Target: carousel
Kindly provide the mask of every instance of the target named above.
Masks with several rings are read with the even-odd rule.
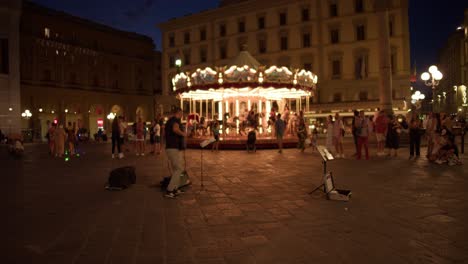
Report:
[[[227,149],[244,149],[249,131],[255,131],[257,148],[277,147],[274,135],[274,123],[275,117],[279,112],[288,124],[285,139],[285,146],[296,146],[297,138],[294,133],[294,123],[301,110],[308,107],[310,97],[314,96],[317,82],[317,76],[311,72],[303,69],[294,69],[282,66],[263,66],[244,49],[228,65],[212,68],[208,67],[190,72],[180,72],[172,79],[173,89],[180,101],[180,106],[184,112],[188,112],[186,123],[189,134],[188,147],[196,147],[202,141],[213,136],[213,126],[215,122],[219,123],[220,148]]]

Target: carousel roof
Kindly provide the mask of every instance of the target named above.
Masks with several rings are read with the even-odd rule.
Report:
[[[182,72],[178,74],[172,79],[173,89],[181,98],[189,98],[201,100],[211,99],[214,100],[222,100],[223,98],[242,97],[252,97],[276,99],[287,98],[298,98],[312,95],[315,90],[317,82],[317,76],[310,71],[302,69],[293,69],[284,67],[271,66],[267,68],[263,66],[247,51],[243,49],[238,56],[231,61],[230,65],[221,67],[198,69],[193,72]]]
[[[243,46],[243,50],[230,62],[229,66],[236,66],[240,67],[247,66],[250,68],[257,69],[259,68],[261,64],[246,50],[246,46]]]

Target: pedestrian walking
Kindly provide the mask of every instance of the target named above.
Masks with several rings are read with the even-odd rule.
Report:
[[[140,118],[139,116],[138,121],[136,124],[136,155],[139,156],[144,156],[145,154],[145,130],[145,126],[143,122],[141,116]]]
[[[47,136],[49,149],[49,154],[53,157],[54,157],[56,153],[55,148],[55,138],[56,124],[54,123],[52,123],[48,130]]]
[[[185,150],[185,146],[184,142],[186,135],[181,129],[182,110],[176,107],[173,111],[173,115],[167,122],[165,126],[166,152],[169,161],[172,169],[172,176],[166,191],[165,197],[171,198],[175,198],[179,194],[183,192],[179,190],[180,182],[180,177],[183,172],[182,151]]]
[[[67,135],[64,128],[62,124],[61,123],[57,129],[56,129],[54,134],[55,142],[55,153],[56,157],[61,157],[64,155],[65,149],[65,144]]]
[[[335,120],[333,124],[333,142],[335,149],[335,156],[338,158],[344,158],[343,143],[343,138],[345,130],[344,129],[344,125],[339,113],[335,113]]]
[[[410,160],[414,158],[416,158],[416,159],[420,157],[420,147],[422,132],[425,132],[423,131],[421,122],[419,118],[416,114],[413,114],[411,118],[409,127],[410,149]]]
[[[211,130],[212,130],[215,141],[212,146],[212,151],[219,151],[219,138],[220,134],[219,131],[220,127],[219,122],[220,121],[216,120],[212,123],[212,127]]]
[[[281,118],[281,114],[278,113],[274,124],[276,137],[279,150],[278,153],[282,153],[283,147],[283,138],[285,130],[286,125],[284,121]]]
[[[298,140],[298,148],[302,151],[300,152],[304,152],[306,145],[305,147],[305,143],[307,136],[307,131],[305,123],[304,118],[300,118],[297,130]]]
[[[360,118],[359,117],[359,112],[356,110],[353,111],[352,127],[352,131],[353,139],[355,147],[355,154],[352,156],[357,156],[358,150],[358,137],[356,127],[356,119]]]
[[[161,132],[160,119],[155,119],[155,123],[152,130],[153,130],[154,144],[153,154],[154,153],[156,153],[158,155],[160,154],[161,148],[160,150],[161,138]]]
[[[69,153],[71,156],[75,155],[75,145],[76,143],[75,128],[70,121],[69,123],[68,121],[68,126],[66,131],[67,135],[67,139],[68,145]]]
[[[327,118],[326,125],[327,123],[326,147],[327,149],[331,151],[334,146],[333,141],[333,134],[334,136],[333,129],[334,125],[333,124],[333,118],[330,114]]]
[[[356,119],[355,124],[356,130],[356,134],[358,137],[358,146],[357,159],[360,160],[362,156],[362,147],[364,147],[366,156],[366,160],[369,160],[368,139],[369,129],[369,125],[368,118],[365,117],[365,112],[361,110],[359,113],[359,115]]]
[[[123,116],[119,116],[119,120],[120,136],[120,140],[121,148],[122,152],[121,155],[119,153],[119,157],[121,156],[122,158],[124,157],[124,153],[125,151],[129,151],[128,146],[128,138],[127,125]]]
[[[385,155],[385,145],[388,126],[389,119],[388,118],[385,112],[385,110],[380,110],[375,120],[375,133],[377,144],[377,156],[381,156]]]
[[[112,152],[112,158],[115,158],[115,149],[117,146],[118,156],[119,158],[123,158],[123,155],[121,149],[121,137],[120,139],[121,128],[119,124],[120,120],[120,115],[118,118],[114,118],[111,127],[111,132]]]

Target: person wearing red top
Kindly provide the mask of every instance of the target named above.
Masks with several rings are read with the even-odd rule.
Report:
[[[388,127],[388,123],[389,121],[387,116],[386,115],[384,110],[380,110],[378,114],[376,119],[375,120],[375,132],[377,143],[377,156],[383,156],[384,154],[384,150],[386,138]]]

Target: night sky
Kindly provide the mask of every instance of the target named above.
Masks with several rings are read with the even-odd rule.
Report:
[[[217,7],[219,0],[202,0],[198,1],[190,0],[83,0],[33,0],[38,3],[57,10],[61,10],[74,15],[92,20],[109,26],[150,36],[154,39],[157,49],[160,49],[161,35],[155,24],[177,17],[183,16],[190,13],[196,13],[200,11]],[[411,46],[411,64],[417,63],[418,73],[425,69],[431,64],[437,63],[437,57],[438,49],[443,46],[447,37],[462,23],[464,9],[468,7],[467,2],[462,0],[447,0],[443,1],[429,0],[410,0],[410,24]]]

